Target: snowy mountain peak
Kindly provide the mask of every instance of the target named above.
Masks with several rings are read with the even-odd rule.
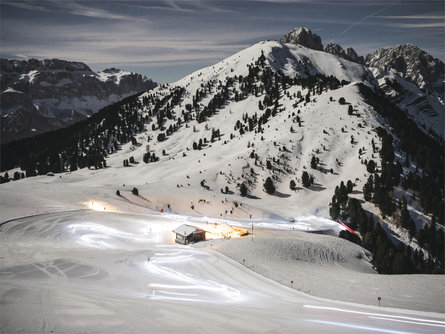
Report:
[[[359,81],[373,81],[373,75],[367,68],[361,65],[350,62],[325,52],[311,49],[300,45],[286,44],[276,41],[264,41],[255,44],[231,56],[212,66],[196,71],[171,85],[184,87],[189,91],[195,90],[209,81],[220,80],[225,80],[229,77],[249,75],[249,67],[253,64],[264,54],[264,61],[275,72],[294,78],[304,78],[317,75],[332,76],[336,78],[340,81],[354,82]]]
[[[423,50],[412,44],[405,44],[387,48],[381,48],[366,57],[366,66],[377,68],[388,73],[392,72],[396,73],[402,78],[417,85],[421,89],[425,91],[433,92],[442,96],[444,91],[444,63],[440,60],[432,56]]]
[[[321,39],[318,35],[314,33],[309,29],[305,27],[297,27],[287,34],[282,37],[280,41],[284,43],[289,43],[302,45],[311,49],[323,51],[323,47]]]

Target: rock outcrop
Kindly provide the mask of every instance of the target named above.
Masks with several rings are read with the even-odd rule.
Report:
[[[295,28],[290,32],[282,37],[280,41],[283,43],[289,43],[302,45],[308,48],[316,50],[323,51],[323,47],[321,39],[317,34],[313,33],[310,29],[303,27],[298,27],[300,28]]]
[[[341,46],[335,43],[329,43],[325,48],[325,52],[329,53],[342,58],[356,63],[363,64],[364,64],[364,59],[362,56],[358,56],[354,49],[353,48],[349,48],[345,51]]]

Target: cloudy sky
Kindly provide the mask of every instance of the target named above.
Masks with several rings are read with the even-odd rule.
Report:
[[[352,47],[362,56],[380,47],[387,47],[404,43],[412,43],[444,61],[445,48],[444,37],[444,4],[442,0],[335,0],[264,0],[220,1],[216,0],[114,1],[71,1],[65,0],[39,1],[24,1],[0,0],[0,57],[10,59],[55,58],[86,62],[93,70],[102,70],[108,67],[116,67],[144,74],[158,82],[172,82],[199,68],[210,65],[258,41],[266,39],[278,39],[294,27],[305,26],[320,35],[324,45],[334,41],[345,47]]]

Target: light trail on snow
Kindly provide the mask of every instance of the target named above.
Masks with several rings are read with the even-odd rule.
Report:
[[[354,329],[352,330],[368,331],[380,333],[395,334],[414,334],[417,332],[412,332],[388,329],[380,327],[375,327],[363,325],[339,322],[335,321],[317,320],[305,320],[305,321],[314,323],[340,327]]]
[[[318,309],[323,310],[338,312],[348,313],[355,314],[371,316],[375,317],[379,317],[386,320],[403,319],[403,320],[416,321],[422,324],[426,325],[429,323],[433,324],[436,326],[445,327],[445,321],[433,320],[421,318],[414,318],[405,316],[391,315],[380,313],[375,313],[359,311],[330,307],[319,306],[307,305],[303,305],[304,308]]]
[[[0,324],[1,332],[29,332],[45,320],[47,330],[77,332],[78,328],[71,328],[71,324],[87,324],[80,329],[92,328],[98,333],[121,333],[123,327],[136,334],[152,327],[157,332],[174,331],[181,327],[187,333],[196,328],[196,318],[204,323],[209,332],[294,332],[296,328],[303,333],[318,333],[324,331],[335,333],[377,332],[391,334],[426,333],[442,333],[445,326],[442,314],[408,311],[355,304],[347,304],[333,300],[324,300],[325,307],[318,299],[268,279],[211,249],[173,244],[172,231],[180,222],[156,215],[133,215],[85,210],[77,212],[51,214],[11,221],[2,227],[0,246],[4,255],[0,260],[0,272],[2,316],[10,322]],[[16,313],[22,307],[25,313]]]

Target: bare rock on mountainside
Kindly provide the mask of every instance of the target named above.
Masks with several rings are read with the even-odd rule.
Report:
[[[113,68],[95,73],[85,63],[54,59],[38,60],[34,59],[26,60],[14,60],[0,59],[1,74],[0,79],[1,91],[0,108],[2,116],[1,129],[1,142],[5,143],[10,141],[27,137],[66,126],[88,117],[107,105],[118,101],[128,96],[156,87],[156,83],[137,73],[126,72]]]
[[[444,87],[443,83],[444,75],[444,63],[416,46],[409,44],[404,44],[385,49],[381,48],[366,57],[366,66],[373,67],[389,73],[394,72],[398,73],[402,78],[413,83],[423,90],[437,93],[443,95]]]
[[[358,56],[354,49],[353,48],[349,48],[345,51],[341,46],[336,43],[330,43],[325,47],[324,51],[347,60],[361,64],[364,64],[364,59],[362,56]]]
[[[313,33],[310,29],[303,27],[299,27],[292,30],[292,31],[282,37],[280,41],[284,43],[289,43],[302,45],[311,49],[323,51],[323,47],[321,39],[317,34]]]

